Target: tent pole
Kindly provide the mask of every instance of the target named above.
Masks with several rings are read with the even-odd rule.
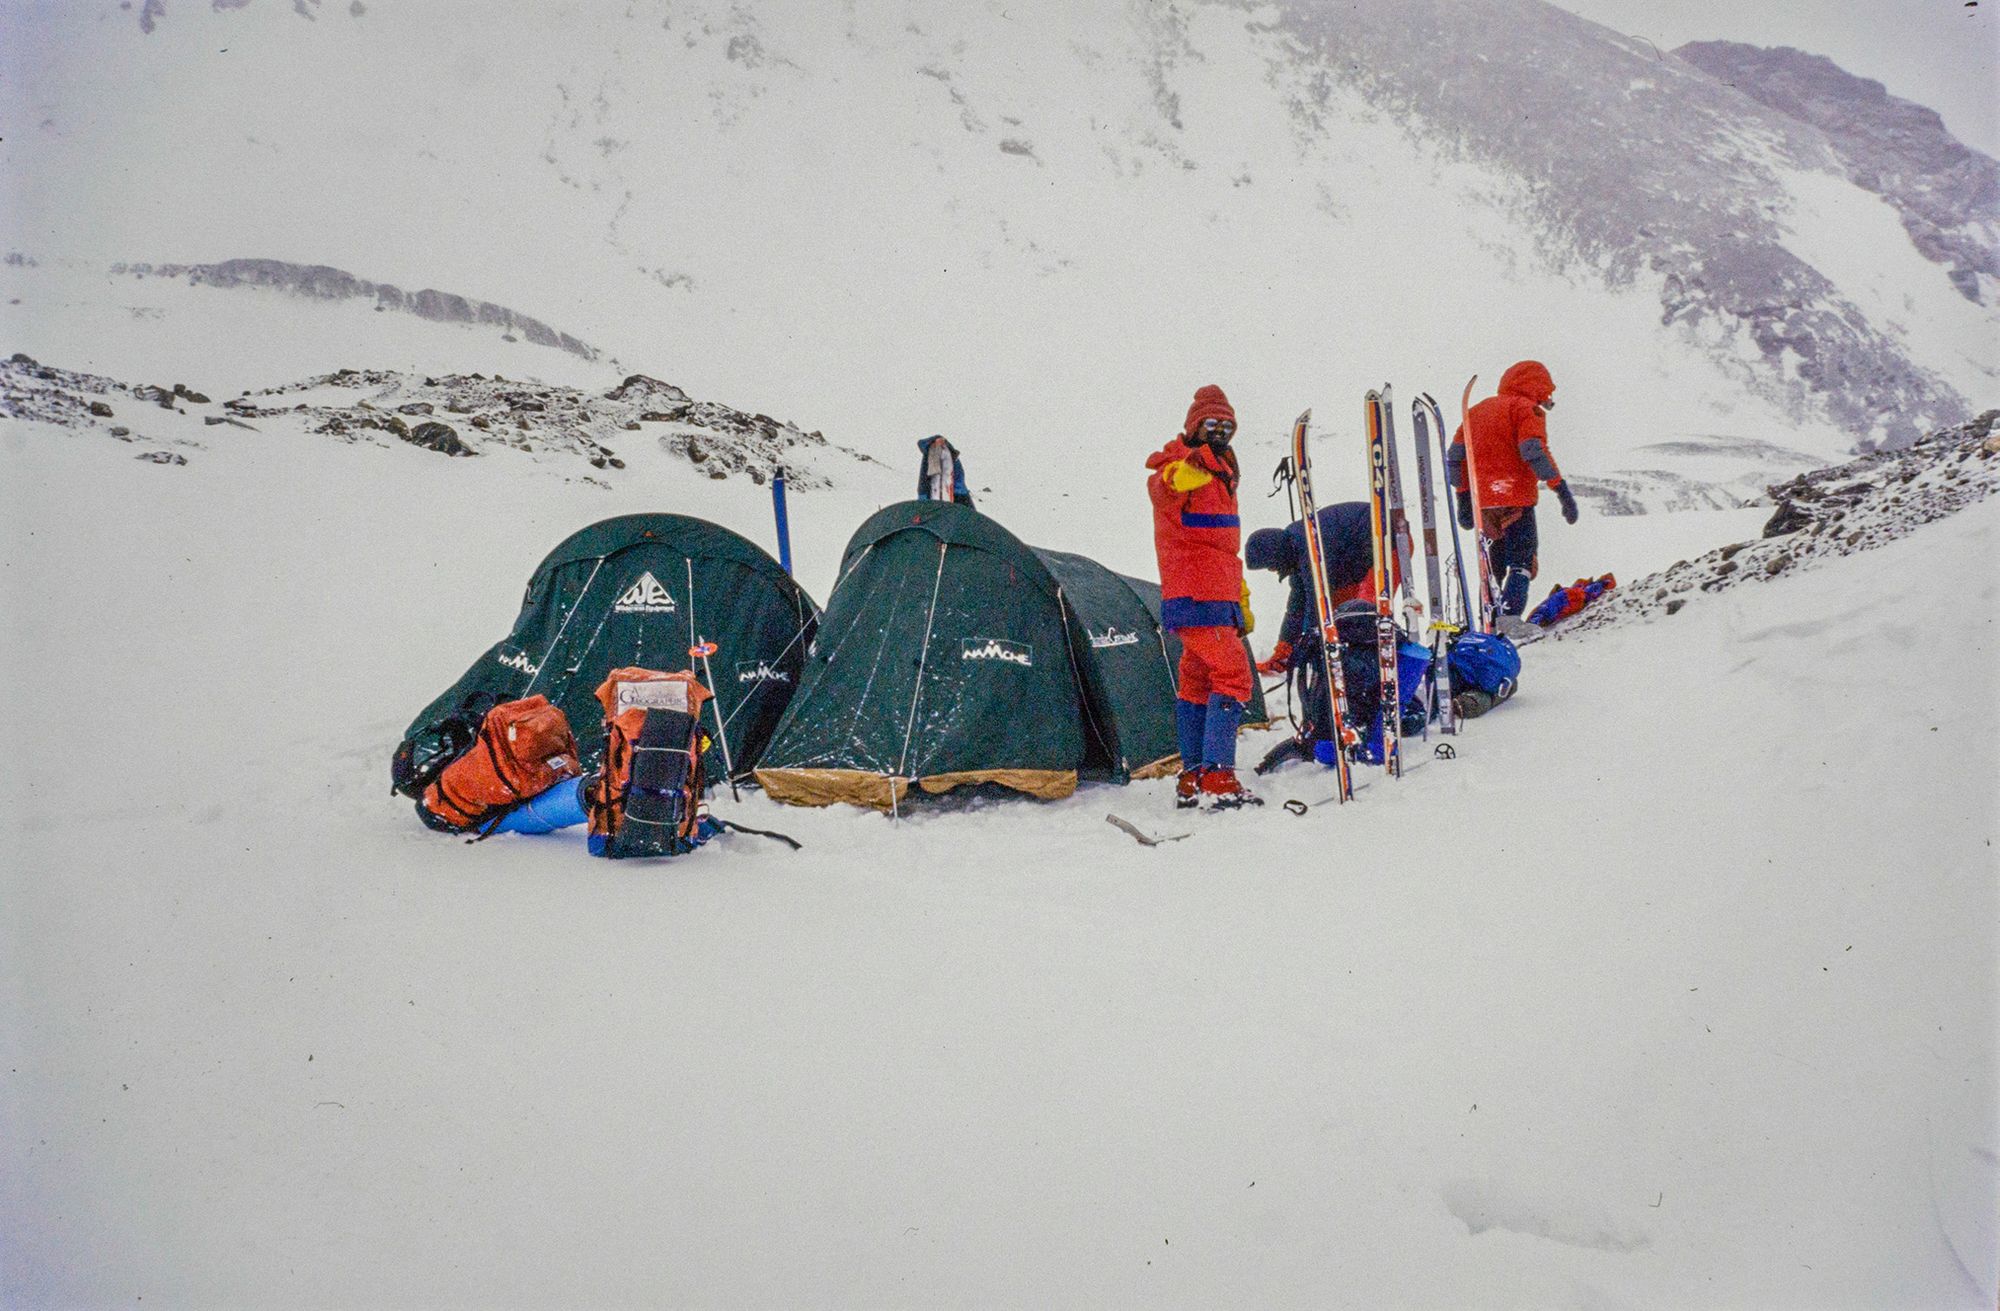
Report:
[[[716,719],[718,740],[721,746],[733,801],[740,802],[725,726],[719,709],[719,696],[712,692],[709,700],[712,713]],[[697,656],[701,661],[705,676],[712,690],[714,683],[709,657],[718,648],[701,637],[690,651],[690,656]]]
[[[903,777],[907,766],[908,751],[914,730],[915,716],[921,699],[922,681],[934,622],[936,602],[941,588],[942,573],[949,547],[947,543],[940,541],[940,554],[933,592],[927,616],[924,640],[921,648],[911,705],[906,726],[906,734],[896,771],[896,778]],[[892,816],[900,817],[896,806],[897,797],[894,778],[890,783],[892,795]]]
[[[599,557],[593,564],[591,573],[566,612],[562,622],[521,695],[525,697],[533,690],[548,662],[558,648],[561,640],[575,614],[576,608],[587,594],[604,561],[604,557]]]
[[[693,643],[689,650],[690,657],[699,658],[710,695],[710,706],[717,725],[717,734],[722,750],[733,801],[740,802],[726,732],[726,724],[720,708],[720,691],[715,682],[709,657],[718,649],[696,630],[697,614],[695,584],[692,568],[692,557],[686,560],[690,630]]]

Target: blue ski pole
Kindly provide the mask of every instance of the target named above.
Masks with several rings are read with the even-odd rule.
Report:
[[[788,576],[793,573],[789,535],[786,496],[786,480],[781,470],[773,476],[772,490],[780,563]]]

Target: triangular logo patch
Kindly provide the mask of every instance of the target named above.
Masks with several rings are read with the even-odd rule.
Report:
[[[625,591],[614,604],[614,611],[621,613],[673,613],[678,608],[674,599],[650,572],[646,572]]]

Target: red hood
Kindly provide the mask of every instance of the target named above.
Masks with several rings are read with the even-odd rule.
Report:
[[[1502,376],[1498,389],[1499,394],[1519,395],[1537,406],[1549,399],[1556,387],[1547,368],[1538,361],[1525,360],[1512,365]]]

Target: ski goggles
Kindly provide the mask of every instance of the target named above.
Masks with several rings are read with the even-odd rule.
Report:
[[[1233,437],[1236,427],[1233,420],[1209,418],[1202,421],[1201,432],[1206,437],[1212,438],[1219,437],[1226,441]]]

